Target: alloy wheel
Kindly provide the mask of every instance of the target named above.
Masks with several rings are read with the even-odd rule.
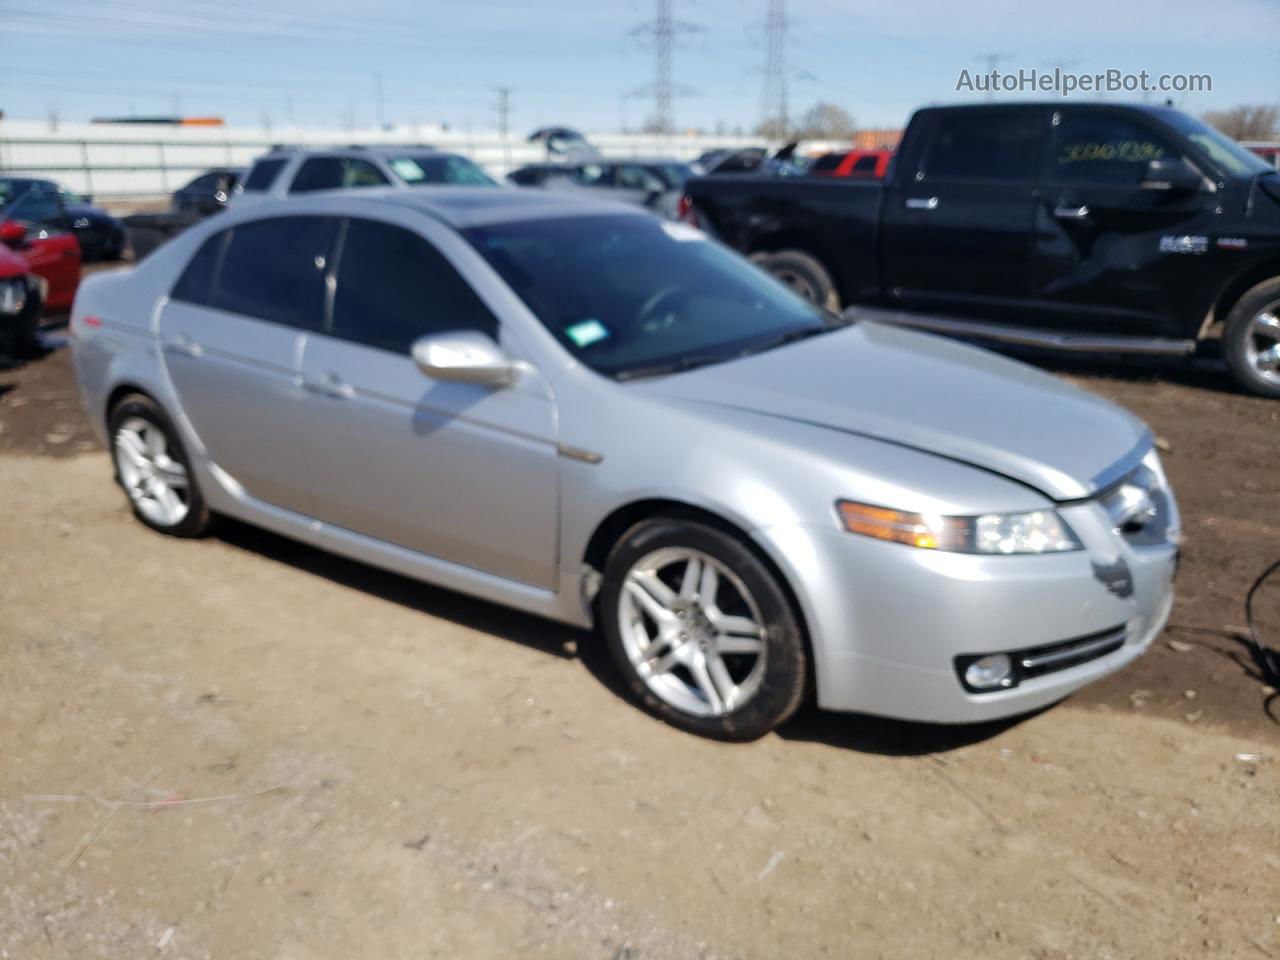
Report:
[[[651,692],[668,705],[697,717],[721,716],[742,707],[759,691],[765,671],[766,651],[764,621],[757,604],[744,583],[724,563],[701,551],[680,547],[664,547],[639,558],[626,573],[617,609],[622,646],[634,670]]]
[[[1263,380],[1271,384],[1280,385],[1280,301],[1268,305],[1253,316],[1245,333],[1244,351],[1249,364]]]
[[[168,527],[181,523],[190,510],[189,480],[185,466],[170,455],[168,437],[159,426],[140,417],[129,417],[118,428],[113,441],[116,463],[121,483],[134,506],[143,516],[159,526]]]

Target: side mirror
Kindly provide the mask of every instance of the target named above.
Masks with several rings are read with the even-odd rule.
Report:
[[[15,249],[23,245],[28,233],[27,227],[18,221],[7,220],[0,224],[0,243]]]
[[[491,338],[481,333],[470,331],[456,331],[420,337],[411,346],[411,356],[421,372],[434,379],[494,386],[509,386],[514,380],[518,365]]]
[[[1162,190],[1171,192],[1186,193],[1198,190],[1203,180],[1202,175],[1184,159],[1155,159],[1148,163],[1143,180],[1140,185],[1142,189]]]

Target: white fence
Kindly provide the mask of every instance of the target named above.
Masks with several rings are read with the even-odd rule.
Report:
[[[545,159],[543,145],[527,143],[522,134],[504,138],[494,131],[470,133],[433,127],[402,127],[389,131],[286,127],[269,130],[225,127],[190,127],[159,125],[118,125],[62,124],[53,130],[48,123],[0,120],[0,169],[13,175],[48,178],[99,199],[138,199],[164,196],[210,167],[244,166],[274,145],[398,144],[427,144],[466,155],[499,176],[520,165]],[[688,160],[711,148],[755,145],[762,141],[749,138],[638,134],[589,134],[587,138],[607,156],[663,156]]]

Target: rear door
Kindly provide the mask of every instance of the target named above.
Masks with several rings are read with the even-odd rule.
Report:
[[[340,239],[329,330],[307,339],[301,370],[307,394],[303,434],[309,447],[316,516],[323,521],[422,553],[521,582],[552,589],[556,582],[558,527],[558,463],[554,396],[544,378],[532,368],[506,388],[432,380],[419,371],[409,353],[414,340],[429,333],[476,330],[494,338],[518,356],[490,309],[438,249],[441,242],[461,243],[443,227],[421,224],[421,232],[403,225],[352,218]]]
[[[984,107],[937,111],[926,118],[925,145],[898,174],[898,186],[886,199],[882,223],[883,286],[901,306],[957,314],[974,313],[986,316],[1021,316],[1035,305],[1030,273],[1033,257],[1032,231],[1038,194],[1035,180],[1048,111],[1038,107]]]
[[[336,225],[330,218],[296,216],[250,221],[209,237],[194,256],[162,309],[158,327],[166,365],[184,413],[210,459],[253,498],[300,513],[310,513],[309,473],[299,431],[301,420],[300,361],[306,334],[321,326],[323,279]]]
[[[1154,159],[1183,159],[1174,136],[1138,112],[1098,108],[1062,108],[1054,112],[1036,226],[1037,245],[1034,276],[1045,325],[1066,330],[1136,336],[1194,337],[1203,313],[1203,263],[1225,255],[1209,245],[1209,238],[1217,233],[1216,197],[1206,190],[1180,194],[1146,184],[1147,165]]]

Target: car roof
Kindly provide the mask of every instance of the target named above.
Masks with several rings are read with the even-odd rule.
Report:
[[[425,155],[454,156],[458,155],[426,144],[388,144],[368,145],[351,144],[347,145],[315,145],[281,146],[274,147],[254,162],[269,159],[285,159],[297,155],[325,155],[363,157],[372,156],[382,158],[393,155]]]
[[[1068,103],[1061,100],[1053,100],[968,103],[934,104],[922,108],[917,112],[934,111],[988,110],[995,108],[1069,108],[1073,110],[1085,109],[1137,111],[1157,116],[1180,112],[1175,108],[1162,104],[1123,101],[1079,100],[1071,99]]]
[[[344,207],[349,207],[352,200],[417,210],[458,230],[480,226],[581,216],[619,215],[647,217],[651,214],[632,205],[597,198],[588,194],[571,194],[514,188],[458,186],[428,186],[409,189],[387,187],[368,187],[317,192],[263,201],[252,205],[253,217],[286,214],[294,211],[312,213],[327,200],[342,200]]]

